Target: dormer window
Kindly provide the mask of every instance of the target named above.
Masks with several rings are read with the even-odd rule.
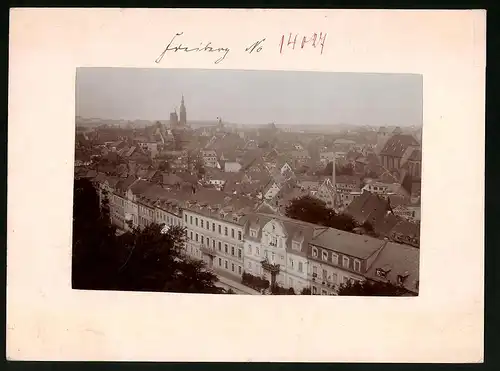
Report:
[[[334,253],[332,253],[332,262],[333,264],[338,265],[338,254]]]
[[[315,258],[319,257],[318,256],[318,252],[317,248],[312,248],[312,256]]]
[[[398,275],[397,277],[397,281],[398,285],[403,285],[405,282],[408,276],[408,273],[404,272],[406,273],[402,275]]]
[[[344,256],[342,260],[342,265],[344,268],[348,268],[349,266],[349,258]]]
[[[381,268],[377,268],[376,271],[376,276],[382,278],[386,279],[385,278],[387,277],[387,272],[388,274],[389,270],[385,270]]]
[[[301,243],[297,241],[293,241],[292,244],[292,248],[293,250],[297,250],[300,251],[301,249],[300,244]]]
[[[252,229],[250,231],[250,236],[252,237],[256,237],[256,230]]]
[[[327,261],[328,259],[328,253],[326,251],[322,251],[322,260]]]
[[[354,262],[354,270],[358,272],[360,272],[361,268],[361,262],[357,259],[355,259]]]

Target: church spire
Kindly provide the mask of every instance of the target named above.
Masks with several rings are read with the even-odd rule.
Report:
[[[181,100],[180,111],[180,123],[182,126],[186,126],[187,122],[187,117],[185,105],[184,99],[184,95],[182,94]]]

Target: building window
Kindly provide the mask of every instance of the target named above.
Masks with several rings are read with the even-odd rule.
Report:
[[[361,263],[360,261],[356,259],[355,261],[354,259],[354,270],[359,272],[361,268]]]
[[[205,243],[204,242],[204,237],[202,234],[201,239],[201,244]]]
[[[293,259],[291,259],[291,258],[289,259],[290,265],[293,269],[294,263]]]
[[[242,267],[240,266],[238,266],[238,274],[241,275],[242,273]]]
[[[312,248],[312,255],[314,258],[318,257],[318,250],[316,248]]]
[[[234,246],[231,246],[231,255],[234,256],[235,254],[235,250]]]
[[[313,276],[317,276],[317,267],[315,266],[313,266]]]
[[[252,253],[252,246],[250,245],[248,245],[248,254],[251,255]]]
[[[260,251],[258,247],[256,247],[256,256],[259,256],[260,255]]]
[[[344,268],[348,268],[349,266],[349,258],[344,256],[342,262],[342,264]]]
[[[228,236],[228,229],[229,228],[225,227],[224,232],[225,236]]]
[[[222,263],[221,258],[218,258],[218,265],[221,266],[222,266]]]
[[[206,243],[209,248],[210,245],[210,240],[208,236],[206,239]]]
[[[242,232],[240,231],[238,231],[238,240],[240,240],[241,242],[242,238]]]
[[[334,273],[332,275],[332,281],[335,285],[337,282],[337,275],[338,274]]]
[[[228,245],[226,244],[224,244],[225,249],[225,253],[228,254]]]
[[[196,216],[195,221],[195,225],[198,226],[198,219]]]
[[[327,272],[324,268],[322,271],[322,276],[323,280],[326,280],[327,278]]]
[[[198,242],[199,236],[197,232],[195,237],[197,238],[195,238],[196,242]]]
[[[219,223],[218,228],[218,233],[221,234],[222,234],[221,230],[221,226]]]
[[[238,249],[238,258],[241,259],[242,257],[242,250],[240,249]]]
[[[190,223],[192,226],[193,222],[193,216],[190,216]]]
[[[302,273],[303,271],[303,262],[299,262],[298,265],[298,271]]]
[[[235,266],[233,262],[231,265],[231,269],[233,273],[235,270]]]
[[[233,227],[231,230],[231,238],[233,238],[234,240],[235,236],[235,231]]]
[[[328,259],[328,253],[326,251],[322,251],[322,260],[327,261]]]
[[[215,229],[216,227],[215,223],[212,223],[212,231],[215,232]]]
[[[218,245],[218,250],[221,251],[221,243],[219,240]]]
[[[255,237],[256,235],[256,231],[255,230],[251,230],[250,233],[251,237]]]
[[[190,239],[193,240],[193,233],[191,230],[190,235]]]
[[[216,245],[216,241],[214,240],[212,240],[212,246],[215,250]]]
[[[226,259],[224,263],[225,263],[225,268],[228,269],[228,262]]]
[[[332,253],[332,260],[333,264],[338,265],[338,254],[334,253]]]
[[[205,227],[204,226],[204,221],[202,218],[200,222],[201,224],[201,228]]]

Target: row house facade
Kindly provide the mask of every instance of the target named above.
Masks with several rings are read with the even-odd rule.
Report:
[[[281,216],[255,212],[245,212],[246,209],[235,210],[230,207],[197,202],[180,203],[172,198],[168,191],[145,181],[131,178],[123,180],[101,176],[98,180],[100,196],[109,198],[110,212],[113,223],[127,230],[129,222],[133,227],[144,227],[152,223],[186,227],[187,237],[185,251],[188,256],[202,260],[216,273],[230,277],[239,282],[244,271],[287,289],[292,287],[296,294],[309,287],[313,295],[336,295],[339,286],[353,280],[361,281],[367,279],[403,285],[411,294],[418,294],[418,277],[419,249],[404,241],[396,243],[302,222]],[[410,235],[408,226],[404,231],[404,235]]]
[[[373,238],[367,236],[350,233],[331,228],[312,239],[309,245],[308,256],[310,263],[309,277],[311,285],[311,293],[314,295],[336,295],[339,286],[350,281],[364,281],[364,274],[370,266],[370,264],[386,243],[386,241]]]
[[[243,273],[243,227],[246,219],[243,215],[233,212],[228,208],[221,208],[217,206],[210,206],[206,204],[188,203],[183,211],[183,224],[186,228],[187,237],[186,250],[187,255],[193,258],[203,260],[209,268],[217,272],[222,272],[230,275],[239,281]]]

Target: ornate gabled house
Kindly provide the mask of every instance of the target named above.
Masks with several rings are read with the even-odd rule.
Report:
[[[312,238],[322,232],[326,228],[284,217],[268,214],[259,213],[249,216],[245,229],[245,272],[261,277],[269,281],[270,285],[278,285],[285,288],[292,288],[298,294],[305,288],[309,288],[308,277],[308,267],[307,254],[308,244]]]

